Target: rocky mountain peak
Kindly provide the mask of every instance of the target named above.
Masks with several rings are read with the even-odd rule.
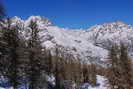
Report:
[[[73,56],[73,58],[82,59],[83,62],[88,62],[88,63],[92,62],[95,63],[99,63],[101,64],[103,60],[105,60],[108,54],[108,48],[110,48],[111,44],[114,43],[120,43],[120,41],[124,41],[125,44],[128,44],[131,49],[133,49],[133,35],[132,37],[133,31],[133,27],[125,24],[123,22],[119,21],[114,22],[110,23],[106,23],[101,25],[96,25],[87,30],[76,30],[61,28],[57,26],[52,25],[52,22],[47,19],[40,16],[32,16],[27,19],[28,20],[23,20],[18,17],[14,17],[13,19],[13,23],[16,24],[18,21],[22,23],[20,24],[23,24],[25,28],[23,30],[22,34],[25,40],[29,40],[27,39],[30,38],[29,24],[30,24],[31,20],[36,21],[38,25],[38,29],[41,29],[38,35],[42,43],[41,43],[43,47],[47,48],[49,50],[54,54],[54,52],[55,48],[59,48],[63,54],[63,56],[67,56],[68,54]],[[130,54],[132,55],[133,51],[131,50],[129,50]]]

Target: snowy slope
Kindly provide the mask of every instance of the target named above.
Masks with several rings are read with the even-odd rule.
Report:
[[[123,42],[126,44],[130,47],[129,51],[131,56],[132,56],[133,38],[132,33],[133,35],[133,27],[129,25],[127,25],[122,22],[117,21],[117,22],[102,24],[104,25],[96,25],[86,30],[80,30],[61,28],[57,26],[52,25],[52,24],[48,19],[38,16],[32,16],[27,19],[28,20],[23,20],[20,18],[16,17],[12,18],[12,21],[13,25],[17,25],[23,28],[21,32],[22,37],[26,38],[24,39],[26,40],[30,38],[31,31],[30,30],[29,25],[31,21],[31,20],[36,21],[37,21],[38,27],[39,31],[40,30],[39,34],[38,34],[42,43],[42,46],[50,50],[54,56],[55,47],[56,48],[60,49],[61,53],[63,53],[63,57],[64,56],[68,57],[66,56],[70,55],[75,59],[81,59],[82,61],[83,62],[88,63],[92,62],[95,63],[102,64],[103,60],[105,60],[106,59],[108,54],[108,50],[111,46],[112,43],[115,43],[120,44],[118,43]]]

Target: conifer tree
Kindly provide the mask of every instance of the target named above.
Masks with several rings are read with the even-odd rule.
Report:
[[[132,89],[133,87],[133,76],[132,63],[130,57],[128,55],[127,48],[128,47],[124,46],[124,44],[121,44],[120,47],[116,45],[113,45],[112,49],[110,50],[109,57],[110,60],[108,62],[108,73],[107,71],[108,84],[110,85],[111,89]]]
[[[19,84],[18,83],[18,73],[19,57],[17,51],[20,46],[19,43],[20,42],[19,35],[19,31],[17,30],[20,30],[15,27],[12,27],[11,24],[12,23],[10,19],[7,19],[7,23],[6,21],[7,27],[3,28],[2,34],[3,32],[2,39],[6,44],[7,49],[6,47],[6,49],[9,51],[5,54],[6,56],[7,57],[3,59],[5,69],[4,74],[5,72],[4,76],[5,76],[9,79],[9,83],[13,86],[14,89],[17,89]]]
[[[56,47],[56,51],[54,52],[56,52],[56,56],[54,57],[55,59],[54,58],[55,62],[54,69],[53,73],[54,71],[55,81],[55,89],[61,89],[62,88],[61,81],[62,80],[61,77],[61,67],[62,69],[61,64],[62,66],[61,62],[61,58],[59,56],[59,51]]]
[[[43,86],[39,84],[39,78],[40,80],[42,69],[41,71],[42,66],[41,63],[42,57],[41,53],[42,55],[42,48],[40,43],[41,43],[39,39],[38,32],[39,34],[39,28],[38,30],[37,22],[35,21],[31,21],[30,25],[29,25],[31,32],[30,38],[28,42],[28,46],[29,58],[29,64],[28,62],[29,69],[28,73],[29,77],[29,89],[36,89],[40,87],[41,87]]]
[[[92,64],[88,67],[90,67],[90,71],[89,76],[90,74],[89,79],[90,83],[92,86],[96,86],[97,82],[97,77],[96,76],[97,72],[96,69],[96,65],[94,64]]]

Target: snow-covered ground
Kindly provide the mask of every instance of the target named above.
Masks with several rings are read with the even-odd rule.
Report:
[[[106,78],[103,76],[97,75],[97,84],[99,84],[95,87],[90,86],[88,83],[86,83],[81,87],[84,89],[108,89],[106,85]]]
[[[0,89],[6,89],[1,87],[0,87]]]
[[[14,89],[12,87],[8,88],[6,88],[0,87],[0,89]]]
[[[80,87],[83,89],[108,89],[106,83],[106,78],[103,76],[97,75],[97,86],[96,87],[92,87],[90,84],[86,83],[85,83]],[[48,80],[52,85],[56,84],[54,83],[54,79],[51,75],[51,78],[50,76]],[[6,88],[0,87],[0,89],[14,89],[12,87],[8,87]]]

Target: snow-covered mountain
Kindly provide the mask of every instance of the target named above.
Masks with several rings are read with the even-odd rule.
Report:
[[[110,23],[108,23],[101,25],[96,25],[88,29],[84,30],[62,28],[57,26],[54,26],[48,19],[38,16],[32,16],[25,20],[20,19],[22,18],[14,17],[12,19],[12,25],[17,25],[22,28],[22,30],[21,34],[26,40],[29,38],[30,34],[30,30],[29,25],[31,21],[36,21],[38,26],[39,31],[40,29],[39,36],[42,43],[42,46],[46,48],[47,49],[51,50],[51,51],[54,56],[55,48],[61,49],[60,50],[62,54],[65,57],[71,56],[72,57],[75,59],[81,59],[82,61],[83,62],[88,63],[92,63],[90,62],[101,64],[106,59],[108,54],[108,50],[111,46],[112,43],[116,43],[118,44],[121,42],[123,42],[129,46],[129,52],[132,57],[133,53],[132,55],[133,49],[133,27],[124,23],[119,21]]]

